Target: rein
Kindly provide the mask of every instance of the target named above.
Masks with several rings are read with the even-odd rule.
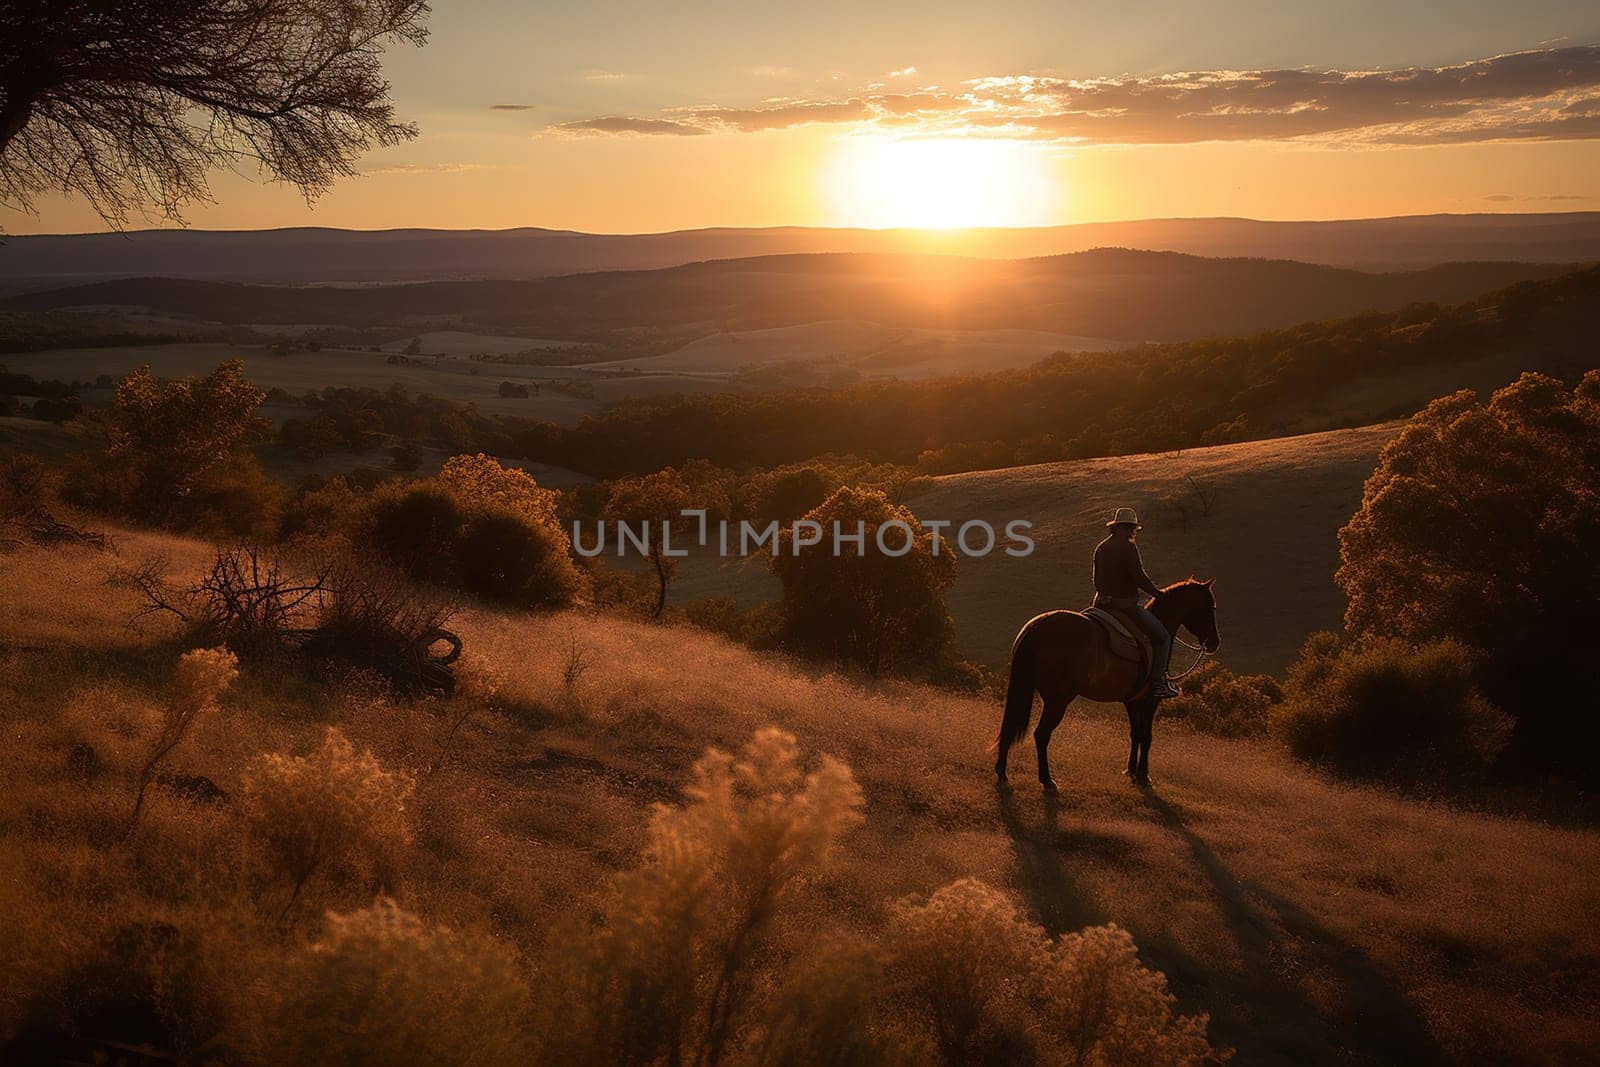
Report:
[[[1181,679],[1191,673],[1200,665],[1204,658],[1211,654],[1202,646],[1192,645],[1174,633],[1172,641],[1196,653],[1195,659],[1184,671],[1174,674],[1169,671],[1168,680],[1173,681]]]

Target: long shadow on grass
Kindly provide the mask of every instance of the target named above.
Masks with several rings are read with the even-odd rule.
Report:
[[[1014,791],[1008,787],[997,790],[999,816],[1011,840],[1018,864],[1020,888],[1041,923],[1052,936],[1109,921],[1098,910],[1074,878],[1067,857],[1072,853],[1071,842],[1065,841],[1059,825],[1060,804],[1056,796],[1047,793],[1043,799],[1043,817],[1037,829],[1031,830],[1026,825]]]
[[[1329,1058],[1312,1045],[1338,1050],[1337,1059],[1413,1065],[1449,1062],[1400,989],[1358,948],[1335,934],[1304,909],[1285,899],[1239,881],[1208,844],[1186,825],[1179,810],[1149,789],[1144,791],[1145,800],[1160,822],[1187,844],[1196,864],[1210,882],[1222,912],[1238,942],[1247,972],[1242,997],[1226,1004],[1211,996],[1215,1027],[1224,1038],[1277,1058],[1316,1062]],[[1327,1019],[1300,995],[1284,973],[1290,963],[1334,975],[1341,988],[1345,1007],[1336,1019]],[[1252,896],[1266,903],[1274,914],[1269,917],[1251,903]]]

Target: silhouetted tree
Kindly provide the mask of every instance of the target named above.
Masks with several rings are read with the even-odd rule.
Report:
[[[675,524],[678,530],[674,538],[680,550],[687,541],[686,535],[695,520],[679,516],[682,510],[697,507],[689,486],[675,469],[669,468],[641,477],[622,480],[613,485],[602,513],[604,518],[615,523],[626,523],[642,535],[648,523],[648,555],[656,574],[658,590],[652,617],[660,617],[665,607],[668,584],[676,573],[676,560],[666,554],[667,545],[662,523]]]
[[[421,46],[428,5],[422,0],[12,0],[0,6],[0,203],[26,210],[36,195],[52,191],[83,195],[113,227],[124,223],[130,210],[151,207],[174,219],[186,203],[208,199],[207,170],[253,159],[273,178],[293,184],[310,199],[354,171],[354,158],[376,145],[393,145],[416,135],[414,124],[396,122],[380,63],[384,47],[395,40]]]
[[[954,629],[943,598],[955,579],[955,547],[943,542],[935,556],[932,538],[909,509],[891,502],[881,491],[843,487],[803,517],[821,529],[820,541],[811,542],[817,530],[797,525],[784,531],[771,565],[782,585],[785,640],[797,650],[827,656],[859,667],[874,675],[935,663],[948,651]],[[797,550],[796,533],[804,534]],[[861,535],[861,544],[846,540]],[[835,542],[836,523],[842,536]]]
[[[100,471],[110,482],[107,502],[125,513],[166,522],[190,513],[195,501],[214,480],[237,481],[224,473],[229,466],[249,468],[248,480],[254,485],[259,469],[247,446],[269,438],[272,423],[256,414],[266,394],[244,378],[242,360],[223,361],[210,375],[159,382],[145,365],[119,382],[114,399],[106,413],[107,447]]]
[[[1385,449],[1378,468],[1367,482],[1362,506],[1340,533],[1342,564],[1336,578],[1350,599],[1345,624],[1353,634],[1401,637],[1413,643],[1452,637],[1481,652],[1485,694],[1518,718],[1516,743],[1540,764],[1574,761],[1574,768],[1590,776],[1600,704],[1589,676],[1600,655],[1600,496],[1600,371],[1590,371],[1573,391],[1548,376],[1528,372],[1483,403],[1468,389],[1430,403]]]

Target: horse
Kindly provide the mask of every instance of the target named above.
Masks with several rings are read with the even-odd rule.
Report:
[[[1130,722],[1130,750],[1126,773],[1136,784],[1149,785],[1148,762],[1153,720],[1159,699],[1140,686],[1140,666],[1113,654],[1103,625],[1077,611],[1057,610],[1038,615],[1023,626],[1013,641],[1003,717],[995,747],[997,784],[1005,787],[1008,752],[1027,731],[1036,691],[1043,699],[1043,711],[1035,733],[1039,779],[1047,793],[1057,791],[1048,766],[1048,744],[1069,703],[1080,695],[1096,701],[1123,702]],[[1214,653],[1220,645],[1213,588],[1215,579],[1197,580],[1192,577],[1164,588],[1149,608],[1176,640],[1180,627],[1188,630],[1200,640],[1205,653]]]

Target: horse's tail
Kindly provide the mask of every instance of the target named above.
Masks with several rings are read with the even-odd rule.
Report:
[[[1035,643],[1035,631],[1025,627],[1015,641],[1012,648],[1009,677],[1001,726],[994,749],[1004,756],[1026,733],[1031,717],[1036,686]]]

